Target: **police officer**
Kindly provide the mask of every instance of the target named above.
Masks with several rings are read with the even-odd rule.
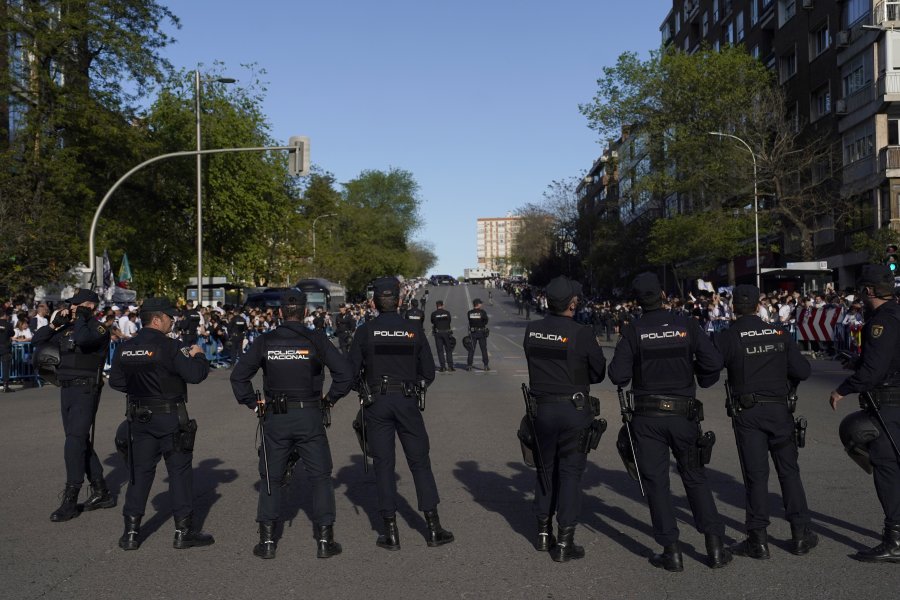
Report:
[[[244,340],[248,329],[248,323],[244,315],[240,309],[235,309],[233,316],[230,320],[228,328],[231,347],[230,360],[232,365],[235,365],[242,356]]]
[[[433,357],[421,324],[401,318],[397,311],[400,303],[400,285],[395,277],[382,277],[374,281],[374,304],[380,315],[356,329],[350,355],[353,372],[363,376],[375,400],[365,411],[365,426],[374,461],[378,506],[384,522],[384,531],[377,539],[377,546],[390,550],[400,550],[400,543],[396,520],[395,435],[399,437],[411,472],[416,490],[419,510],[423,510],[428,530],[427,543],[430,548],[454,541],[453,534],[442,528],[437,511],[439,497],[430,462],[428,434],[416,398],[435,378]]]
[[[11,346],[14,335],[14,329],[10,322],[9,317],[12,309],[0,307],[0,339],[0,372],[2,375],[3,393],[9,393],[13,392],[9,385],[11,370],[12,349]]]
[[[428,301],[430,291],[426,289],[423,294],[421,300],[421,307],[424,312],[425,309]]]
[[[419,301],[413,297],[410,301],[410,308],[405,312],[404,317],[405,319],[417,322],[424,327],[424,318],[425,314],[424,311],[419,308]]]
[[[102,372],[107,356],[110,336],[109,332],[93,315],[99,301],[98,294],[83,288],[68,300],[69,308],[59,310],[51,323],[36,332],[32,341],[35,348],[48,344],[59,345],[60,359],[57,374],[61,390],[61,412],[66,439],[64,453],[66,468],[66,483],[61,505],[50,517],[51,521],[58,522],[67,521],[79,515],[77,499],[86,474],[90,484],[92,493],[83,506],[84,511],[114,507],[117,499],[108,492],[103,474],[103,470],[94,448],[91,434],[103,384]]]
[[[201,324],[202,318],[199,312],[196,308],[192,309],[185,308],[181,313],[180,318],[177,324],[176,329],[180,335],[181,340],[185,345],[190,346],[197,344],[199,337],[199,329]]]
[[[439,300],[435,302],[436,310],[431,313],[430,318],[433,328],[433,334],[440,367],[440,372],[445,372],[449,367],[449,371],[455,371],[452,352],[453,352],[451,343],[452,333],[451,324],[452,316],[444,307],[443,301]]]
[[[174,548],[181,549],[212,544],[215,540],[209,535],[193,529],[192,459],[197,423],[186,413],[187,383],[197,384],[205,380],[211,369],[201,348],[196,345],[188,347],[168,336],[178,311],[167,298],[147,298],[141,305],[140,315],[143,326],[136,336],[116,347],[109,379],[112,388],[126,393],[126,413],[130,431],[129,461],[131,477],[123,510],[125,528],[118,545],[124,550],[135,550],[141,545],[140,526],[159,460],[164,459],[169,479],[169,492],[175,525]]]
[[[260,538],[252,553],[264,559],[274,558],[276,553],[275,528],[280,515],[281,491],[289,454],[296,448],[312,483],[313,513],[319,558],[328,558],[341,552],[342,548],[334,539],[335,502],[332,478],[332,460],[323,420],[323,410],[327,410],[350,391],[353,380],[349,362],[328,340],[322,331],[309,331],[303,324],[307,300],[304,292],[292,290],[282,294],[279,312],[284,324],[256,339],[230,376],[232,387],[237,401],[252,409],[258,407],[251,380],[261,367],[264,374],[264,397],[259,408],[263,411],[266,452],[260,452],[259,470],[263,483],[260,487],[257,516]],[[328,367],[331,375],[331,386],[326,396],[322,394],[324,375],[323,365]],[[265,481],[268,468],[269,482]]]
[[[534,509],[538,526],[537,550],[548,551],[555,562],[584,558],[584,548],[574,545],[574,534],[581,502],[581,479],[587,463],[587,454],[580,446],[594,417],[589,394],[591,384],[600,382],[605,378],[606,361],[602,351],[590,328],[575,322],[572,317],[582,294],[581,284],[560,275],[547,286],[549,313],[544,319],[527,325],[523,345],[528,363],[530,390],[537,407],[535,421],[536,442],[540,448],[540,460],[546,464],[536,464],[539,471],[535,489]],[[555,546],[552,533],[552,518],[555,511],[559,528],[559,538]],[[543,481],[551,482],[551,489],[545,489]]]
[[[735,549],[738,554],[757,559],[768,559],[770,555],[767,542],[769,453],[771,453],[781,487],[786,519],[791,523],[792,540],[788,550],[796,555],[805,555],[817,544],[818,538],[809,528],[811,519],[800,474],[793,416],[793,389],[811,374],[810,364],[801,354],[797,343],[781,329],[764,323],[757,314],[760,292],[755,285],[739,285],[734,290],[732,301],[737,321],[717,335],[715,343],[723,358],[728,372],[736,441],[746,489],[746,520],[747,538]]]
[[[679,533],[669,488],[669,450],[675,456],[697,529],[704,534],[710,568],[724,567],[733,557],[723,546],[724,524],[715,506],[700,454],[699,404],[695,397],[695,376],[700,387],[709,387],[717,381],[723,365],[721,357],[696,321],[662,310],[663,293],[657,275],[644,272],[633,280],[633,290],[644,313],[642,318],[624,326],[608,370],[610,382],[623,387],[633,380],[634,414],[632,422],[636,459],[647,494],[655,541],[663,547],[663,553],[651,555],[650,564],[671,571],[683,571],[682,555],[678,543]]]
[[[480,345],[482,359],[485,372],[490,370],[486,344],[487,334],[488,315],[482,308],[482,301],[477,298],[473,300],[473,308],[467,312],[467,317],[469,329],[469,336],[471,340],[471,344],[468,350],[467,363],[467,370],[471,371],[473,367],[474,354],[476,345]]]
[[[862,418],[868,425],[868,433],[861,442],[859,450],[867,454],[877,494],[885,514],[882,543],[872,548],[857,552],[854,557],[860,561],[900,563],[900,461],[891,442],[900,443],[900,320],[900,307],[894,298],[894,277],[887,265],[864,265],[857,284],[868,312],[863,331],[862,355],[855,367],[854,374],[847,378],[831,393],[830,402],[834,410],[845,395],[858,392],[865,413],[848,416],[841,426],[842,434],[846,423]]]
[[[346,304],[340,304],[339,310],[340,312],[337,320],[336,331],[341,351],[345,356],[349,354],[353,333],[356,328],[356,320],[351,313]]]

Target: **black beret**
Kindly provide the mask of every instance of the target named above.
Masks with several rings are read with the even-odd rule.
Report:
[[[99,297],[97,293],[89,289],[81,288],[76,292],[74,296],[67,300],[68,303],[76,305],[85,302],[92,302],[98,305],[99,301]]]
[[[373,282],[374,295],[380,297],[399,297],[400,289],[400,284],[396,277],[380,277]]]
[[[153,297],[144,300],[140,308],[140,313],[163,313],[171,317],[178,316],[179,312],[169,299],[164,297]]]
[[[568,304],[574,297],[582,295],[582,287],[579,282],[572,280],[565,276],[558,276],[549,282],[545,289],[549,304],[557,308],[565,309]]]
[[[282,292],[280,296],[280,302],[282,306],[304,306],[307,302],[306,294],[302,291],[298,290],[287,290],[289,291]]]
[[[877,294],[884,295],[890,294],[893,292],[895,285],[894,275],[887,265],[871,264],[867,264],[862,267],[860,276],[857,280],[857,286],[861,288],[867,286],[874,287]]]
[[[632,287],[636,300],[643,306],[651,305],[662,302],[660,296],[662,289],[660,282],[656,274],[651,272],[647,272],[637,275],[632,283]]]
[[[733,302],[735,305],[748,306],[754,306],[759,302],[760,290],[755,285],[747,284],[742,284],[735,287],[733,291]]]

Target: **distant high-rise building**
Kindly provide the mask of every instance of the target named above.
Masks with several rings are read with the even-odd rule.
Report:
[[[509,275],[511,269],[512,245],[515,236],[521,226],[522,218],[509,214],[505,217],[490,217],[477,219],[477,257],[478,267],[485,268],[498,272],[502,275]]]

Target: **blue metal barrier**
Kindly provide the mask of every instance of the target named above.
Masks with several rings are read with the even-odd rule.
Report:
[[[9,381],[20,381],[35,380],[40,386],[41,382],[34,371],[31,360],[33,349],[31,342],[13,342],[11,346],[11,357]],[[2,362],[0,362],[0,380],[4,380],[3,367]]]
[[[115,353],[117,347],[120,342],[110,342],[107,357],[104,366],[104,372],[108,372],[111,368],[112,364],[112,360]]]

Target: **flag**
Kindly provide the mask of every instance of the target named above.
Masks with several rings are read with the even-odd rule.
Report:
[[[103,271],[102,288],[105,290],[115,287],[115,280],[112,272],[110,260],[109,259],[107,250],[104,250],[103,259]]]
[[[120,268],[118,272],[118,278],[121,283],[126,281],[130,282],[133,278],[130,266],[126,252],[123,256],[122,262]]]

